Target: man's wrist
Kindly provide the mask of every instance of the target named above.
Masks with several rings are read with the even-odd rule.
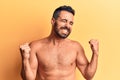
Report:
[[[98,51],[93,51],[93,54],[97,56],[98,56],[99,51],[98,53]]]
[[[23,61],[24,65],[25,64],[29,62],[29,59],[28,58],[24,58]]]

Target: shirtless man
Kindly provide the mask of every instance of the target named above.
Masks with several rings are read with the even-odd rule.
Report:
[[[92,53],[92,57],[90,63],[87,59],[85,55],[84,50],[80,44],[76,41],[71,40],[67,38],[70,33],[71,33],[73,22],[74,24],[73,20],[75,12],[74,11],[70,6],[60,6],[60,7],[56,9],[51,20],[52,28],[51,35],[43,39],[34,41],[29,44],[27,43],[20,46],[21,53],[22,57],[22,72],[21,70],[23,80],[36,80],[36,76],[38,77],[37,80],[75,80],[75,74],[76,66],[86,80],[92,80],[93,77],[96,71],[98,59],[98,51],[99,45],[98,41],[93,39],[89,41],[91,47]]]

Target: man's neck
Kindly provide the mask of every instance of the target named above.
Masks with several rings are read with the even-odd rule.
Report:
[[[61,38],[52,34],[48,37],[48,38],[50,42],[51,42],[55,45],[58,45],[62,43],[68,39],[66,38]]]

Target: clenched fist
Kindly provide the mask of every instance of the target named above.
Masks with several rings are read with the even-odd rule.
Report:
[[[93,52],[93,53],[97,53],[98,55],[99,47],[99,41],[94,39],[91,39],[89,42],[90,45]]]
[[[29,44],[30,43],[26,43],[22,45],[20,45],[20,50],[22,58],[23,59],[29,59],[30,55],[30,49],[31,51]]]

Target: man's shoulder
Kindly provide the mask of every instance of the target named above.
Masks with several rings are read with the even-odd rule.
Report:
[[[76,45],[80,45],[80,42],[74,40],[70,40],[70,43]]]
[[[43,38],[41,39],[32,41],[31,43],[30,41],[30,47],[33,48],[40,48],[45,41],[47,39]]]
[[[71,44],[75,47],[80,48],[82,48],[82,46],[79,41],[71,40],[70,39]]]

